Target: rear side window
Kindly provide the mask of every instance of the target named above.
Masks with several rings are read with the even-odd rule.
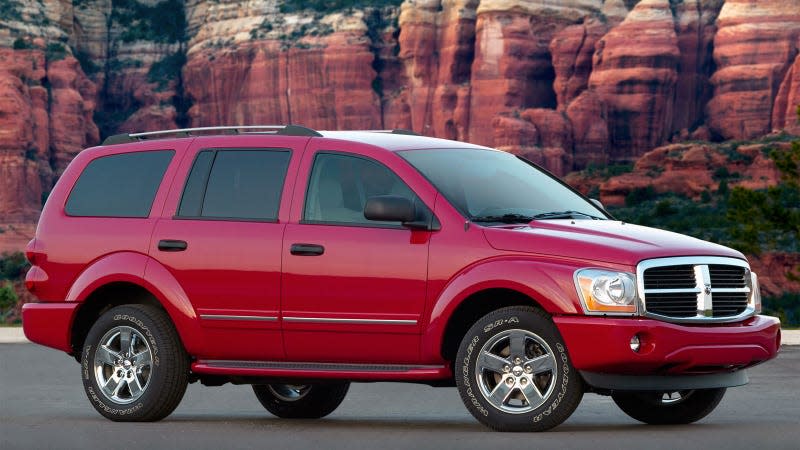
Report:
[[[290,158],[290,150],[282,149],[218,149],[199,152],[188,178],[178,212],[178,217],[218,219],[277,220],[280,199]]]
[[[97,217],[119,217],[142,218],[148,217],[156,194],[165,172],[175,152],[171,150],[119,154],[101,157],[90,162],[79,177],[68,198],[65,208],[66,214],[70,216]]]

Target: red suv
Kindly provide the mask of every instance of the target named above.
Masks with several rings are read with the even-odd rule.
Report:
[[[457,387],[465,406],[480,422],[496,430],[547,430],[566,420],[587,391],[609,396],[632,418],[651,424],[690,423],[710,414],[729,387],[747,384],[746,368],[775,357],[780,344],[779,320],[761,315],[758,282],[743,255],[735,250],[678,234],[615,221],[600,207],[526,159],[484,147],[414,135],[408,132],[322,132],[291,126],[201,128],[114,136],[79,154],[65,171],[47,201],[27,255],[32,264],[25,283],[41,302],[24,305],[24,329],[29,340],[70,353],[80,361],[84,388],[92,404],[103,416],[116,421],[156,421],[170,414],[179,403],[189,382],[251,384],[263,407],[280,418],[317,418],[329,414],[342,402],[351,381],[403,381]]]

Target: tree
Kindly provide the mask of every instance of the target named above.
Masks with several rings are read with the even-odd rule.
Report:
[[[737,187],[731,190],[729,202],[728,219],[733,223],[731,233],[738,247],[747,253],[756,254],[767,248],[785,249],[798,247],[800,236],[800,141],[794,141],[788,151],[771,150],[769,156],[774,162],[780,173],[780,183],[765,190],[753,190]],[[798,108],[798,117],[800,120],[800,108]]]

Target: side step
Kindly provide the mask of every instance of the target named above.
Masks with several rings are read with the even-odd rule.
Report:
[[[383,364],[355,364],[303,362],[263,361],[222,360],[198,360],[192,364],[192,371],[199,374],[286,378],[306,378],[345,379],[365,381],[402,381],[443,380],[452,378],[452,373],[449,367],[442,365],[405,365]]]

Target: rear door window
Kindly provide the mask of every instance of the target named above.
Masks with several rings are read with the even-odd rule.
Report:
[[[260,220],[271,221],[277,220],[281,195],[291,154],[288,149],[219,149],[199,151],[186,183],[177,216],[187,218]]]
[[[148,217],[155,197],[165,172],[175,153],[170,150],[118,154],[100,157],[90,162],[79,177],[66,202],[65,211],[68,216],[91,217],[119,217],[142,218]]]

